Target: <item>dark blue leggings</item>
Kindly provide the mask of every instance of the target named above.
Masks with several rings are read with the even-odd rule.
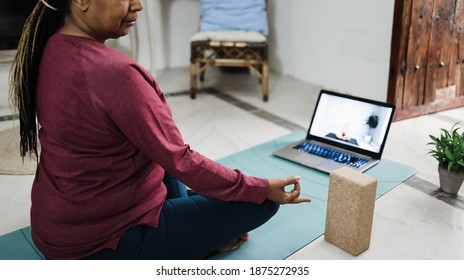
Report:
[[[167,173],[163,179],[168,189],[168,196],[160,215],[159,224],[157,228],[141,225],[129,229],[121,239],[116,250],[106,249],[88,257],[88,259],[203,259],[207,257],[220,247],[235,240],[241,235],[260,226],[270,219],[278,211],[279,205],[267,200],[260,205],[242,202],[223,202],[200,195],[186,189],[184,184]]]

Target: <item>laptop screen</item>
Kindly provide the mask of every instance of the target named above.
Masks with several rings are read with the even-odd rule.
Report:
[[[374,156],[380,156],[382,152],[395,109],[394,105],[361,98],[352,96],[335,93],[324,90],[320,92],[319,98],[308,133],[308,139],[315,138],[324,142],[333,144],[356,151],[366,151]]]

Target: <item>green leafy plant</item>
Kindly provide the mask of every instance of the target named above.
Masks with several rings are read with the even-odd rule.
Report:
[[[377,127],[379,122],[379,116],[374,112],[368,117],[365,124],[369,126],[369,130],[368,134],[370,135],[370,130]]]
[[[438,165],[448,170],[448,174],[452,171],[464,171],[464,133],[460,133],[456,122],[450,130],[442,129],[441,128],[442,134],[438,137],[431,135],[428,136],[433,140],[427,144],[435,147],[427,153],[434,157],[438,161]]]

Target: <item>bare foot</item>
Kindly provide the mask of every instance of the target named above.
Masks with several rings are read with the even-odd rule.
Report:
[[[249,233],[245,233],[233,241],[217,249],[217,252],[221,253],[224,252],[232,251],[237,249],[245,242],[249,239]]]

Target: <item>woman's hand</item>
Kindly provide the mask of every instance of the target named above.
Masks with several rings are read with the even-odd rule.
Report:
[[[299,176],[293,176],[286,178],[277,178],[269,179],[269,192],[267,198],[268,199],[277,203],[282,204],[290,204],[288,203],[294,204],[304,202],[309,202],[312,200],[309,198],[300,198],[300,186],[299,182],[300,178]],[[285,192],[285,187],[292,184],[293,184],[294,188],[289,192]]]

